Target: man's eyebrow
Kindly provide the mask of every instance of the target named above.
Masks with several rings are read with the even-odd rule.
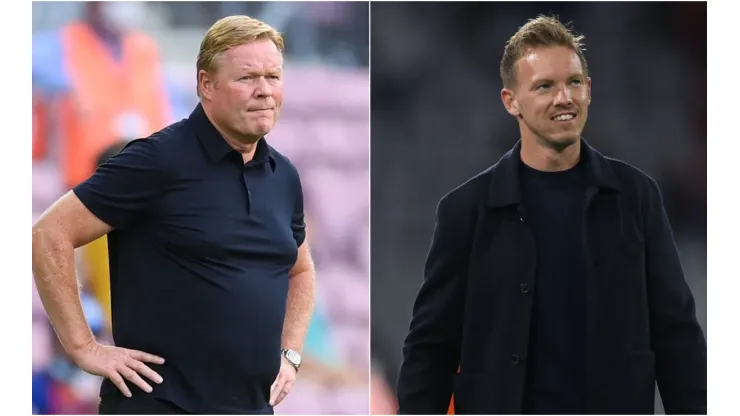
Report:
[[[541,78],[536,78],[531,82],[531,86],[548,83],[554,83],[554,81],[549,77],[545,77]],[[567,78],[568,80],[577,79],[583,79],[585,78],[584,74],[580,73],[574,73]]]
[[[240,68],[239,72],[243,74],[255,75],[256,74],[278,74],[283,72],[283,68],[280,66],[271,68],[259,69],[251,67],[244,67]]]

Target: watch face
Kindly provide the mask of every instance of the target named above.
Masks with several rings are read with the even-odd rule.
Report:
[[[301,363],[301,356],[296,352],[292,350],[288,350],[287,352],[286,350],[286,358],[290,361],[296,365],[300,365]]]

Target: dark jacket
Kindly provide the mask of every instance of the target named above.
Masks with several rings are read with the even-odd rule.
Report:
[[[535,286],[535,239],[520,215],[519,158],[520,142],[498,162],[445,196],[437,207],[437,220],[422,285],[414,305],[410,329],[403,348],[404,357],[397,388],[400,414],[446,414],[453,392],[457,414],[521,414],[527,362],[528,341]],[[660,192],[654,179],[623,162],[605,157],[582,141],[582,157],[589,177],[584,209],[587,284],[586,398],[587,414],[653,414],[656,381],[667,413],[706,413],[706,340],[696,317],[694,300],[685,279]]]

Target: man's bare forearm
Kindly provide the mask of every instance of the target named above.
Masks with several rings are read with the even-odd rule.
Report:
[[[47,230],[34,228],[32,242],[32,267],[37,289],[41,300],[58,337],[65,350],[70,353],[92,342],[94,337],[85,318],[81,305],[79,288],[74,265],[74,244]]]
[[[282,344],[283,348],[287,348],[302,352],[304,342],[307,332],[314,306],[315,290],[315,271],[311,269],[294,275],[289,278],[289,286],[287,300],[285,321],[282,336]]]

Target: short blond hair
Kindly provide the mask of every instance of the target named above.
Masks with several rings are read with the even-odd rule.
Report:
[[[212,72],[218,69],[218,60],[222,54],[231,48],[260,39],[269,39],[276,45],[280,52],[284,53],[284,41],[282,35],[271,26],[257,19],[243,15],[235,15],[220,19],[209,28],[201,43],[196,64],[196,80],[201,70]],[[200,96],[200,87],[198,82],[197,89],[198,96]]]
[[[540,47],[563,46],[569,48],[575,52],[581,61],[585,76],[588,76],[588,66],[583,51],[585,50],[582,42],[584,36],[575,34],[555,17],[541,15],[536,18],[530,20],[517,31],[510,39],[506,45],[500,67],[500,74],[504,88],[513,89],[517,85],[516,72],[516,64],[531,48]]]

